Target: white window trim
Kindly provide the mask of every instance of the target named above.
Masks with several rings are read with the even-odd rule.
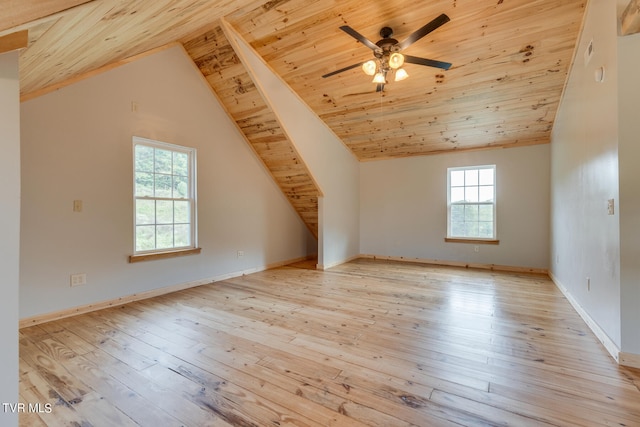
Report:
[[[497,229],[497,170],[496,165],[472,165],[474,166],[454,167],[447,168],[447,234],[445,240],[447,242],[474,243],[499,244]],[[451,171],[480,170],[482,169],[492,169],[494,173],[493,192],[493,202],[453,203],[457,205],[465,205],[469,204],[476,205],[491,205],[494,207],[493,212],[493,236],[489,238],[477,237],[453,236],[451,233],[451,209],[452,205],[451,198]]]
[[[133,136],[132,153],[132,157],[133,185],[132,189],[133,203],[133,255],[129,256],[129,261],[133,262],[199,253],[197,226],[197,172],[196,149],[145,138]],[[191,244],[188,246],[138,251],[136,248],[136,201],[145,199],[162,200],[167,198],[143,197],[138,197],[135,193],[136,180],[135,173],[135,149],[137,145],[147,146],[185,153],[189,156],[189,171],[190,193],[188,198],[182,200],[191,200],[190,218],[191,224]],[[179,200],[171,198],[170,200]]]

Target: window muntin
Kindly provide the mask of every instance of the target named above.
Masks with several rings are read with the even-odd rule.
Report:
[[[447,238],[485,239],[490,240],[496,239],[496,165],[448,168],[448,225]]]
[[[196,248],[196,186],[195,175],[196,153],[194,149],[141,138],[134,136],[134,253],[149,253]]]

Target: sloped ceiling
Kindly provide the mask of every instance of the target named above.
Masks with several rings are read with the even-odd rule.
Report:
[[[314,237],[318,238],[318,198],[320,191],[311,174],[291,141],[281,127],[274,112],[264,100],[220,27],[216,26],[202,34],[184,41],[184,48],[198,67],[207,81],[258,157],[262,159],[263,163],[308,228]]]
[[[0,25],[0,37],[28,29],[30,45],[20,53],[21,91],[23,100],[31,99],[169,44],[182,42],[222,103],[314,235],[318,228],[317,197],[320,192],[268,105],[261,103],[250,77],[227,42],[214,40],[220,20],[224,19],[310,107],[361,161],[459,151],[548,143],[582,23],[587,0],[436,0],[425,2],[402,0],[260,0],[46,0],[24,0],[4,5]],[[371,50],[338,28],[346,24],[373,42],[378,41],[381,27],[392,27],[393,37],[401,41],[443,12],[451,21],[410,45],[403,53],[453,63],[449,71],[407,63],[408,80],[388,83],[380,93],[358,66],[326,79],[322,75],[373,58]],[[246,96],[237,92],[239,78],[247,92]]]
[[[201,35],[223,17],[251,44],[275,72],[280,75],[354,153],[361,160],[425,154],[455,150],[547,143],[572,58],[585,7],[585,0],[443,0],[419,2],[404,0],[380,1],[274,0],[270,1],[178,0],[93,1],[49,0],[43,17],[33,17],[35,0],[26,0],[20,3],[29,21],[0,31],[0,35],[24,28],[31,29],[31,45],[21,54],[22,92],[26,99],[97,69],[174,41]],[[411,64],[405,67],[411,76],[406,81],[389,83],[381,94],[358,67],[324,80],[322,74],[372,58],[372,51],[339,29],[340,25],[349,25],[374,42],[378,40],[380,27],[389,26],[400,41],[441,13],[447,14],[451,21],[407,48],[407,54],[452,62],[453,66],[448,71]],[[18,9],[12,18],[0,23],[5,26],[22,22]],[[54,13],[56,3],[61,10]]]
[[[234,11],[227,19],[287,83],[291,86],[352,150],[360,160],[422,154],[462,149],[547,143],[572,58],[585,7],[584,1],[455,0],[422,2],[396,1],[347,1],[323,3],[293,0],[270,9],[257,8]],[[372,58],[371,50],[338,29],[342,25],[349,25],[373,42],[380,38],[378,32],[382,26],[393,27],[395,38],[401,41],[441,13],[446,13],[452,20],[409,47],[405,52],[410,55],[452,62],[453,66],[447,71],[410,64],[405,67],[411,76],[405,81],[388,83],[383,93],[375,93],[375,86],[359,67],[324,80],[320,75]]]

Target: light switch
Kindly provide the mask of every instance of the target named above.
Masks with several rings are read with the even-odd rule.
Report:
[[[83,203],[82,200],[74,200],[73,203],[73,211],[76,212],[82,212],[83,207]]]

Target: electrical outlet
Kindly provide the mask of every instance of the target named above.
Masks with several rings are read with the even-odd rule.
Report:
[[[479,245],[475,245],[474,248],[474,252],[479,252]]]
[[[70,277],[70,286],[73,287],[77,286],[86,285],[87,281],[87,276],[84,272],[80,274],[72,274]]]
[[[237,257],[239,258],[244,257],[244,251],[240,250],[238,251],[237,252]]]
[[[608,215],[614,215],[615,213],[615,203],[614,199],[608,199],[607,203],[607,207]]]

